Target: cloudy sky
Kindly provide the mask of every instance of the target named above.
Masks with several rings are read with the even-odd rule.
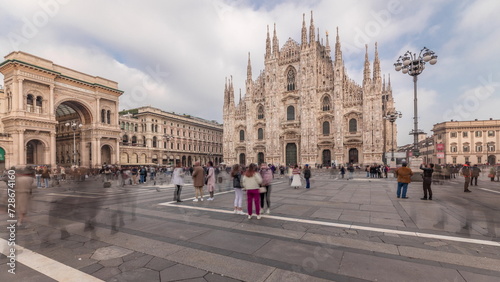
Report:
[[[119,88],[125,92],[120,101],[120,109],[150,105],[169,111],[184,113],[222,122],[222,108],[225,77],[232,75],[236,92],[245,85],[247,54],[251,53],[254,80],[262,69],[267,26],[276,23],[280,46],[290,37],[299,42],[303,12],[308,23],[313,10],[315,26],[320,30],[320,37],[325,39],[325,31],[331,32],[330,43],[334,40],[335,30],[338,26],[348,75],[361,85],[365,43],[369,45],[370,60],[373,60],[374,43],[378,42],[382,72],[390,76],[397,107],[404,115],[399,121],[399,145],[413,142],[408,133],[413,127],[413,88],[412,77],[394,71],[393,62],[406,51],[418,52],[425,46],[436,52],[439,57],[436,65],[430,66],[418,77],[419,127],[429,134],[433,124],[447,120],[500,119],[500,57],[497,53],[500,49],[500,0],[430,0],[426,1],[394,0],[372,0],[341,1],[325,0],[298,1],[190,0],[152,1],[112,0],[107,1],[87,0],[22,0],[18,1],[0,0],[0,53],[3,57],[12,51],[20,50],[51,60],[55,63],[93,75],[104,77],[118,82]]]

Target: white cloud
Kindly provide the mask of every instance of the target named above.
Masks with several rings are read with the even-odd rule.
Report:
[[[405,134],[413,127],[413,94],[411,77],[392,71],[394,61],[407,50],[417,51],[426,46],[439,53],[439,63],[427,69],[419,79],[419,121],[423,130],[429,132],[433,124],[443,121],[443,113],[452,109],[456,97],[481,86],[478,77],[486,77],[500,73],[497,64],[491,62],[500,48],[500,21],[495,14],[500,4],[494,0],[463,2],[459,9],[454,2],[447,0],[414,2],[406,0],[381,1],[299,1],[261,2],[259,8],[251,1],[148,1],[147,5],[138,1],[79,1],[45,0],[37,3],[66,3],[48,10],[33,2],[0,0],[0,25],[5,28],[0,31],[0,53],[5,55],[15,50],[9,39],[9,34],[20,35],[19,49],[51,60],[57,64],[116,81],[125,92],[121,99],[123,108],[127,103],[138,106],[151,104],[164,110],[195,115],[208,119],[222,120],[222,103],[225,77],[233,76],[236,96],[246,78],[247,53],[251,53],[254,80],[263,68],[267,24],[272,35],[274,22],[281,47],[289,37],[300,42],[300,32],[302,25],[302,14],[306,13],[306,22],[309,34],[310,10],[314,11],[314,25],[321,30],[316,36],[324,39],[327,29],[330,34],[330,44],[334,50],[335,29],[338,25],[347,72],[357,83],[361,84],[365,42],[369,45],[369,58],[373,61],[374,42],[378,42],[383,73],[391,73],[391,80],[398,110],[403,112],[404,118],[398,122],[400,129],[399,144],[412,143],[412,137]],[[484,103],[480,110],[470,114],[480,116],[491,109],[491,103]],[[36,19],[40,23],[29,36],[22,35]],[[153,79],[151,70],[160,71],[160,79]],[[45,11],[50,11],[45,22],[41,15]],[[488,115],[494,118],[500,118],[495,110]],[[496,87],[492,97],[497,97],[499,92]]]

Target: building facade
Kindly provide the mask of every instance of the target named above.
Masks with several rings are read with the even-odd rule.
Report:
[[[500,154],[500,150],[497,145],[500,144],[500,120],[488,119],[490,120],[458,121],[451,121],[435,124],[432,130],[434,133],[434,146],[435,150],[434,155],[438,163],[449,164],[462,164],[468,161],[474,164],[489,164],[491,165],[499,163]]]
[[[222,163],[222,125],[214,121],[210,121],[184,114],[184,115],[166,112],[149,106],[120,112],[120,163],[122,165],[152,164],[163,165],[173,165],[179,160],[183,166],[192,166],[196,160],[204,164],[210,160],[217,164]]]
[[[0,65],[0,71],[4,76],[4,88],[0,92],[0,152],[2,156],[0,166],[7,167],[22,165],[70,165],[74,164],[89,167],[97,166],[103,163],[117,163],[119,154],[120,130],[118,123],[118,99],[123,92],[118,89],[118,84],[110,80],[86,74],[55,64],[51,61],[19,51],[8,54]]]
[[[389,151],[392,145],[396,147],[397,132],[396,125],[383,118],[389,110],[395,110],[390,81],[386,84],[382,76],[376,43],[373,68],[369,60],[367,46],[364,63],[364,77],[361,86],[348,77],[344,65],[338,31],[336,37],[334,58],[331,57],[331,50],[327,32],[325,44],[316,35],[312,14],[308,33],[304,16],[301,33],[301,44],[290,38],[280,49],[275,25],[272,40],[268,28],[266,41],[265,68],[259,75],[256,80],[252,80],[252,70],[249,53],[245,93],[236,103],[234,95],[233,79],[226,80],[224,95],[223,116],[224,133],[223,142],[224,159],[228,164],[238,163],[243,164],[264,162],[278,164],[321,164],[325,165],[349,163],[362,164],[383,162],[385,152]],[[394,138],[391,134],[391,126],[394,126]]]

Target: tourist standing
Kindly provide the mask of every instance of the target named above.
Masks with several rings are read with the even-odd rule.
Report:
[[[422,200],[432,200],[432,192],[431,187],[432,181],[432,177],[434,165],[435,164],[431,163],[427,165],[421,163],[420,169],[423,170],[423,187],[424,197],[420,199]]]
[[[42,188],[41,176],[43,171],[42,167],[38,166],[37,165],[35,175],[37,188]]]
[[[267,209],[266,213],[269,214],[270,212],[270,203],[271,185],[273,171],[264,163],[261,163],[261,167],[259,172],[262,179],[261,187],[265,187],[266,188],[266,192],[262,193],[261,191],[260,196],[260,206],[263,211],[264,209],[265,202],[267,205]]]
[[[481,171],[477,164],[476,164],[472,167],[471,168],[471,174],[470,185],[473,186],[473,185],[477,186],[478,178],[480,174]]]
[[[27,213],[29,209],[30,196],[33,183],[34,180],[33,175],[33,171],[27,167],[16,170],[15,179],[15,186],[16,194],[15,192],[16,200],[16,213],[18,218],[17,225],[18,227],[22,227],[25,223],[25,218]]]
[[[210,201],[214,200],[215,182],[216,179],[215,170],[213,167],[213,162],[211,161],[210,160],[207,164],[207,174],[206,179],[207,189],[210,195],[210,197],[206,200]]]
[[[395,175],[397,178],[398,183],[397,186],[397,198],[399,198],[408,199],[407,194],[406,196],[408,185],[411,181],[411,177],[413,174],[412,169],[408,168],[406,162],[401,165],[403,166],[395,170]]]
[[[494,182],[495,177],[497,173],[497,172],[494,166],[493,165],[490,169],[490,171],[488,176],[492,182],[493,180]]]
[[[233,187],[235,192],[234,207],[234,213],[243,215],[244,214],[242,210],[243,193],[242,186],[242,178],[240,166],[237,164],[235,164],[232,169],[231,174],[230,174],[233,180]]]
[[[302,186],[301,180],[300,177],[301,172],[297,164],[296,164],[293,169],[292,172],[292,181],[291,186],[295,188],[293,189],[296,189]]]
[[[257,165],[252,163],[249,166],[244,175],[242,179],[242,184],[244,188],[247,192],[247,201],[248,215],[248,219],[251,219],[253,214],[253,204],[255,204],[257,219],[261,219],[260,212],[260,197],[259,192],[260,184],[262,183],[262,179],[259,173],[257,173]]]
[[[49,169],[45,166],[44,165],[41,176],[43,183],[44,181],[45,188],[49,188],[50,173]]]
[[[176,166],[173,172],[172,180],[172,184],[176,185],[175,186],[173,201],[179,202],[183,202],[180,198],[182,187],[184,184],[184,170],[181,166],[181,165],[180,161],[176,161]]]
[[[306,164],[304,170],[304,176],[306,183],[306,187],[304,188],[308,189],[310,188],[310,186],[311,170],[308,164]]]
[[[470,179],[472,174],[471,173],[470,162],[466,162],[462,167],[460,170],[460,176],[461,174],[464,178],[464,192],[468,192],[468,193],[472,192],[467,188],[469,187]]]
[[[346,170],[344,166],[341,166],[340,170],[341,178],[344,179],[344,177]]]
[[[138,167],[137,169],[137,167],[133,167],[131,170],[131,173],[133,185],[137,185]]]
[[[194,202],[203,201],[203,189],[205,178],[204,170],[201,166],[199,161],[198,161],[194,163],[194,167],[192,175],[193,183],[194,188],[195,186],[195,197]]]
[[[351,179],[353,179],[354,167],[352,163],[348,166],[348,169],[347,169],[349,172],[348,180]]]

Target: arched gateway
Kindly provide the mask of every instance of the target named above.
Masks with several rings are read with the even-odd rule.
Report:
[[[118,122],[118,99],[123,92],[118,89],[117,83],[103,78],[89,75],[55,64],[51,61],[22,52],[13,52],[5,57],[5,61],[0,64],[0,71],[4,76],[4,90],[0,92],[0,99],[6,102],[0,104],[1,127],[5,136],[0,137],[0,147],[5,149],[5,166],[32,165],[56,165],[69,166],[73,164],[88,167],[98,167],[105,163],[119,163],[119,141],[120,130]]]

